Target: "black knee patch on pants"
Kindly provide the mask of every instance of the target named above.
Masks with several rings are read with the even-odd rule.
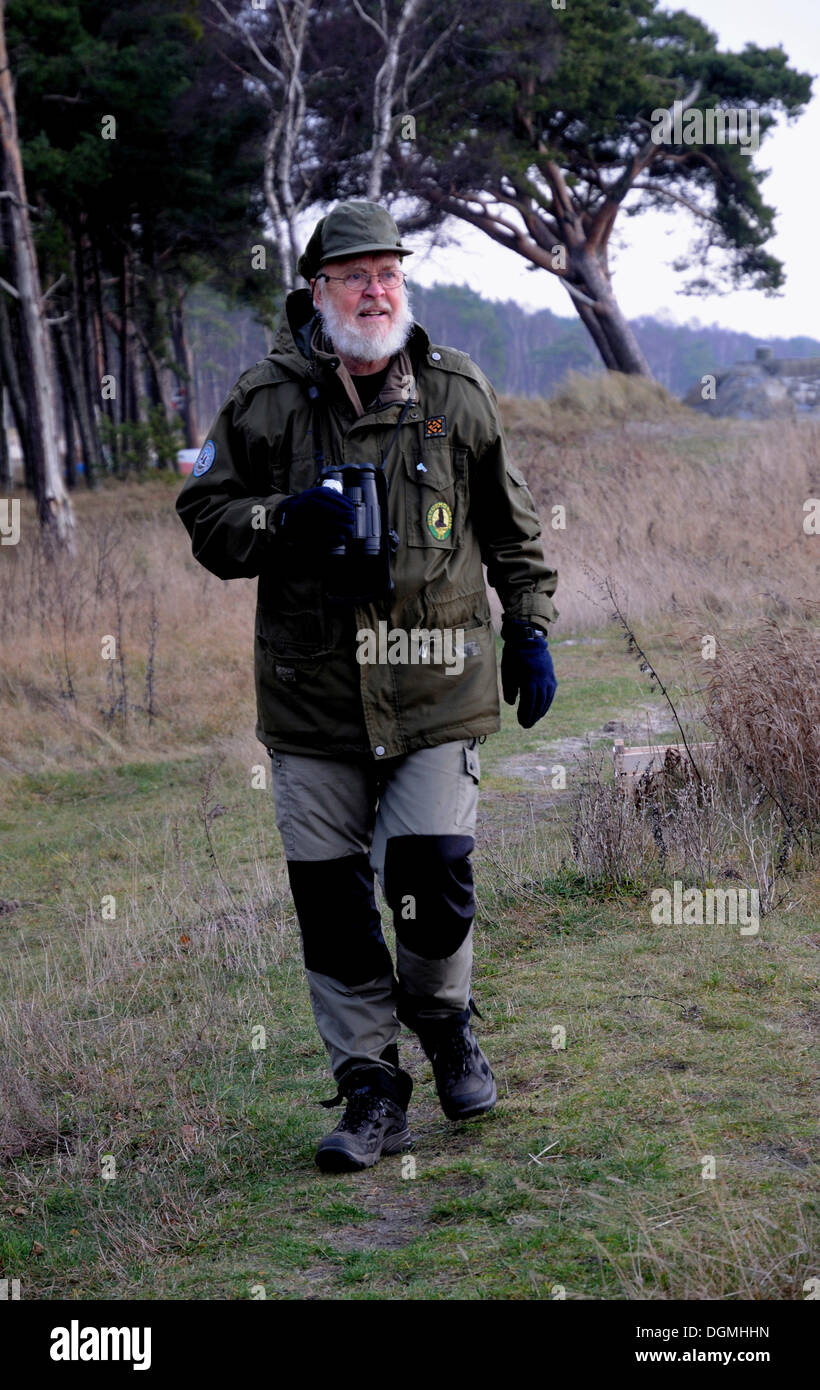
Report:
[[[306,969],[327,975],[345,985],[352,986],[392,973],[392,961],[382,934],[380,916],[375,902],[373,874],[367,854],[358,854],[334,860],[317,862],[289,861],[287,867],[302,937]]]
[[[475,911],[471,855],[474,845],[473,837],[452,835],[436,836],[407,835],[392,837],[387,842],[385,856],[385,895],[393,911],[397,939],[413,953],[427,959],[442,959],[453,955],[466,939]]]

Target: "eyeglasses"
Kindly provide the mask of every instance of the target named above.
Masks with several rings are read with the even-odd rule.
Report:
[[[390,268],[374,274],[370,274],[361,270],[351,272],[344,276],[332,276],[323,272],[316,278],[323,278],[342,282],[349,291],[362,290],[369,287],[371,279],[378,279],[382,287],[386,289],[396,289],[403,284],[406,278],[401,270]]]

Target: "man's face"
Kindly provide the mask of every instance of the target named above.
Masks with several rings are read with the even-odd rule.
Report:
[[[404,283],[393,289],[386,289],[375,276],[380,271],[391,269],[401,270],[400,258],[391,253],[374,253],[326,263],[311,283],[316,307],[320,310],[326,331],[337,351],[358,361],[369,362],[392,356],[406,344],[413,321],[408,297]],[[342,279],[353,271],[370,272],[371,278],[363,288],[348,289]]]

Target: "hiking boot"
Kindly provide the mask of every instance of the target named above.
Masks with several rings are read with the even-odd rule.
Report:
[[[470,1013],[474,1006],[471,999],[469,1006],[461,1013],[444,1020],[420,1020],[414,1025],[426,1054],[431,1061],[438,1094],[445,1116],[452,1120],[461,1120],[487,1112],[496,1104],[497,1090],[491,1069],[470,1027]]]
[[[325,1172],[358,1171],[374,1165],[383,1154],[394,1154],[411,1148],[413,1143],[407,1123],[406,1110],[414,1086],[409,1074],[399,1069],[393,1076],[384,1067],[356,1067],[339,1082],[339,1094],[331,1101],[320,1102],[327,1107],[340,1103],[343,1098],[347,1100],[345,1112],[337,1127],[320,1141],[316,1155],[317,1165]]]

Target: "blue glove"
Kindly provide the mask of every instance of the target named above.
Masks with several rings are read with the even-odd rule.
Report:
[[[341,493],[330,487],[318,486],[287,498],[275,511],[274,520],[279,535],[292,545],[302,547],[306,554],[322,554],[333,550],[353,536],[355,515],[353,503]]]
[[[513,704],[520,693],[517,715],[519,724],[525,728],[530,728],[547,713],[555,694],[557,683],[545,632],[525,621],[505,617],[502,626],[503,647],[501,665],[502,691],[506,703]]]

